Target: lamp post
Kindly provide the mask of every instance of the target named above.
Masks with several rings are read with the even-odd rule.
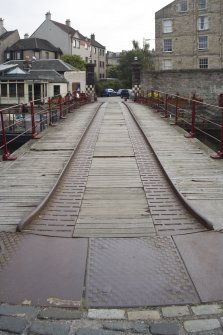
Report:
[[[132,63],[132,89],[135,97],[136,99],[141,90],[141,86],[140,71],[140,64],[138,60],[138,57],[134,57],[134,61]]]

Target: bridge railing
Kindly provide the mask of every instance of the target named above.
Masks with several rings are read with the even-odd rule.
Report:
[[[9,146],[18,143],[22,138],[26,137],[34,139],[40,138],[40,133],[45,129],[49,127],[54,126],[62,119],[65,119],[67,114],[73,112],[73,110],[84,104],[91,102],[91,97],[81,92],[78,97],[73,95],[69,95],[64,97],[59,96],[48,98],[48,102],[42,102],[39,100],[30,101],[30,103],[26,105],[21,104],[2,109],[0,111],[0,132],[2,140],[2,143],[0,147],[0,152],[2,152],[2,160],[6,161],[9,160],[14,160],[17,158],[9,152]]]
[[[172,125],[178,125],[189,132],[184,137],[190,138],[197,137],[206,144],[210,146],[216,151],[210,156],[213,158],[223,158],[223,107],[221,107],[205,103],[201,98],[194,95],[190,98],[183,97],[178,94],[169,94],[169,93],[156,90],[150,90],[145,92],[141,92],[135,99],[136,102],[146,105],[158,112],[164,118],[169,120]]]

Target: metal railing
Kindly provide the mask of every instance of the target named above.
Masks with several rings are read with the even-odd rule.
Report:
[[[15,160],[16,156],[12,155],[9,151],[9,146],[18,143],[18,141],[25,137],[36,139],[40,138],[40,133],[48,127],[54,126],[57,123],[62,119],[65,119],[67,114],[82,105],[91,102],[91,97],[82,92],[78,98],[71,96],[60,97],[60,96],[49,98],[47,103],[41,103],[40,100],[32,100],[26,107],[26,113],[23,109],[21,104],[6,108],[0,110],[0,134],[2,139],[2,143],[0,147],[0,152],[2,152],[2,160],[6,161],[11,160]]]
[[[134,99],[138,103],[145,104],[153,109],[157,112],[159,112],[162,117],[169,120],[172,125],[178,125],[188,132],[184,137],[191,138],[196,137],[216,151],[210,156],[213,158],[223,158],[223,107],[216,106],[205,103],[200,98],[195,95],[191,98],[186,98],[181,96],[177,93],[173,94],[156,90],[151,90],[146,92],[142,92]]]

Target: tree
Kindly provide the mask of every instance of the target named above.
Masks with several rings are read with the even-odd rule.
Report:
[[[67,63],[71,65],[77,69],[83,71],[85,70],[85,63],[83,59],[78,55],[70,55],[66,54],[61,56],[61,60],[62,60]]]
[[[132,42],[133,46],[132,50],[127,51],[123,51],[120,55],[119,64],[117,67],[116,72],[118,74],[118,78],[122,83],[122,87],[124,87],[131,88],[132,84],[132,63],[135,57],[137,57],[139,62],[141,66],[141,70],[143,71],[151,69],[153,69],[153,55],[149,48],[149,44],[145,44],[142,49],[141,47],[140,49],[139,42],[134,40]]]

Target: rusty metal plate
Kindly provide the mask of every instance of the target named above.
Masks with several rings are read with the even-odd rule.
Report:
[[[23,235],[22,241],[16,239],[18,235],[18,239],[23,234],[8,234],[6,235],[0,234],[1,244],[4,250],[0,257],[1,262],[0,267],[0,301],[13,304],[30,303],[34,305],[50,305],[71,306],[78,305],[82,297],[84,281],[88,242],[87,239],[76,239],[54,238],[30,235]],[[1,260],[4,255],[5,261]]]
[[[86,302],[88,307],[123,307],[154,306],[191,303],[199,303],[199,298],[175,246],[171,237],[151,237],[147,238],[121,238],[105,239],[101,238],[95,239],[90,239],[90,245],[87,269],[86,288]]]
[[[192,280],[194,284],[202,302],[221,301],[223,300],[223,262],[222,258],[223,252],[223,234],[216,232],[205,232],[191,235],[179,236],[175,236],[174,240],[186,266]]]

